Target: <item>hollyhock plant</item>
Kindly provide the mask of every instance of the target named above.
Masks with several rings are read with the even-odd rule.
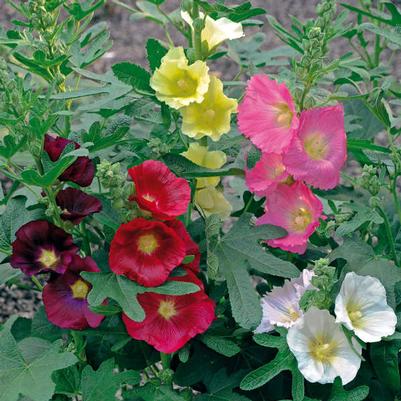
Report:
[[[300,122],[299,129],[283,159],[289,173],[296,179],[303,180],[314,187],[326,190],[331,189],[338,185],[340,178],[340,171],[344,164],[347,156],[346,147],[346,137],[344,125],[344,112],[342,104],[337,106],[316,108],[303,111],[300,117]]]
[[[245,175],[246,183],[250,191],[259,196],[265,196],[275,190],[280,183],[284,183],[290,179],[282,160],[282,155],[273,153],[264,153],[252,169],[245,171]]]
[[[342,323],[350,330],[353,330],[356,335],[363,341],[368,343],[373,342],[379,342],[382,338],[394,334],[397,321],[396,315],[391,307],[387,305],[386,291],[384,287],[378,279],[370,276],[360,276],[353,272],[349,272],[345,277],[335,303],[335,313],[337,318],[337,322]]]
[[[195,102],[198,103],[202,102],[210,84],[209,69],[206,63],[199,60],[190,65],[182,47],[175,47],[170,49],[162,59],[160,67],[157,68],[150,80],[151,87],[155,90],[157,98],[176,110]]]
[[[68,188],[58,192],[56,198],[56,202],[62,211],[61,218],[74,224],[78,224],[86,217],[102,210],[102,204],[96,197],[89,195],[80,190],[72,188]]]
[[[199,273],[200,269],[200,258],[201,256],[198,244],[195,242],[193,240],[189,234],[185,226],[181,221],[177,220],[170,220],[165,223],[166,225],[175,230],[178,235],[183,241],[185,245],[186,251],[186,256],[192,256],[195,258],[191,262],[181,265],[185,268],[190,270],[195,273]]]
[[[298,367],[305,379],[313,383],[317,382],[322,384],[333,383],[336,377],[340,377],[344,385],[352,381],[355,377],[361,365],[361,347],[355,340],[352,347],[340,325],[336,323],[335,318],[326,310],[321,310],[312,306],[298,322],[289,329],[287,337],[288,346],[296,358],[298,363]]]
[[[296,133],[299,121],[297,116],[293,99],[288,89],[284,83],[279,84],[266,75],[260,74],[252,77],[248,83],[244,99],[238,109],[238,125],[240,130],[245,136],[251,140],[254,145],[264,152],[281,154],[287,149]]]
[[[92,183],[95,173],[95,166],[91,159],[85,156],[81,156],[76,159],[74,163],[70,166],[60,175],[59,179],[62,181],[69,181],[86,188]],[[44,144],[44,149],[53,163],[58,160],[63,152],[66,146],[73,143],[76,150],[81,146],[77,143],[67,139],[46,134]]]
[[[267,240],[268,246],[277,247],[292,252],[302,254],[306,251],[308,239],[319,225],[319,219],[322,215],[323,207],[320,201],[304,183],[299,181],[290,185],[280,184],[275,191],[267,197],[265,208],[265,214],[257,220],[257,224],[272,224],[283,228],[289,233],[282,238]]]
[[[186,247],[184,242],[174,229],[161,222],[155,221],[150,221],[143,218],[137,218],[127,223],[121,225],[117,231],[111,243],[109,261],[111,270],[118,274],[122,274],[144,286],[158,286],[164,283],[172,270],[181,264],[186,254]]]
[[[53,276],[43,289],[43,300],[47,316],[50,322],[57,326],[65,329],[82,330],[90,327],[97,328],[105,317],[95,313],[90,310],[88,305],[87,296],[92,286],[79,275],[82,271],[91,272],[98,272],[100,271],[95,262],[91,257],[82,258],[76,255],[73,258],[67,272],[60,276]]]
[[[73,242],[72,236],[46,220],[37,220],[24,224],[16,233],[16,238],[12,245],[12,253],[10,263],[12,267],[20,269],[29,276],[44,272],[53,272],[63,274],[67,269],[72,259],[79,249]]]
[[[206,136],[211,138],[214,141],[219,141],[222,135],[228,133],[231,128],[231,114],[237,110],[237,101],[224,95],[223,84],[216,76],[211,76],[208,91],[205,93],[203,101],[198,103],[193,103],[188,106],[181,109],[180,111],[183,119],[182,132],[191,138],[200,139]]]
[[[139,165],[131,168],[127,170],[135,185],[135,193],[129,198],[138,204],[140,208],[151,213],[154,218],[164,220],[169,220],[178,217],[186,212],[191,198],[191,190],[187,181],[174,175],[165,164],[159,161],[148,160]]]
[[[192,142],[189,146],[188,150],[182,153],[182,155],[195,164],[204,167],[211,169],[218,169],[222,167],[227,161],[227,157],[225,153],[221,151],[209,151],[206,146],[202,146],[196,142]],[[197,188],[202,188],[210,186],[215,187],[220,183],[220,177],[203,177],[201,178],[197,178]]]
[[[313,288],[311,280],[314,275],[313,271],[304,269],[299,278],[288,280],[287,279],[282,287],[274,287],[272,291],[263,296],[261,300],[263,315],[261,323],[255,331],[255,333],[261,333],[268,332],[274,329],[275,326],[288,328],[293,326],[303,315],[303,313],[299,304],[302,296],[308,289]]]
[[[138,295],[138,300],[145,312],[146,318],[141,322],[136,322],[123,315],[123,320],[129,335],[135,339],[145,341],[154,347],[159,351],[165,353],[172,353],[177,351],[181,348],[191,339],[207,330],[215,318],[215,303],[206,294],[203,290],[203,284],[197,279],[193,273],[187,272],[185,277],[173,277],[168,280],[175,281],[184,281],[193,283],[200,286],[201,290],[192,294],[176,296],[168,295],[162,295],[150,292]]]

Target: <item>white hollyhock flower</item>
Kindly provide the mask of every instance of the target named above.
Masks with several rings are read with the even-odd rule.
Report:
[[[340,377],[344,385],[348,383],[354,379],[361,365],[361,346],[355,341],[354,347],[352,348],[342,329],[341,325],[336,322],[334,317],[327,311],[311,307],[298,322],[289,329],[287,336],[288,345],[297,360],[299,369],[305,379],[313,383],[316,382],[323,384],[328,383],[333,383],[336,377]]]
[[[384,337],[394,334],[397,321],[396,316],[392,308],[388,306],[386,296],[386,290],[378,279],[370,276],[361,276],[352,272],[347,273],[343,282],[335,303],[335,313],[337,318],[337,322],[342,323],[349,329],[354,331],[357,336],[366,343],[379,341]]]
[[[206,15],[205,21],[205,25],[201,33],[201,40],[206,42],[208,46],[209,51],[215,48],[219,45],[226,40],[231,40],[240,38],[244,36],[243,28],[241,23],[237,23],[232,21],[227,18],[221,18],[216,20]],[[188,12],[181,11],[181,16],[186,23],[193,27],[193,21],[191,17]],[[204,17],[204,13],[200,13],[200,18]]]
[[[311,270],[304,269],[299,278],[290,280],[286,280],[283,287],[276,287],[269,293],[262,297],[261,302],[263,313],[262,321],[254,333],[261,333],[268,332],[274,329],[274,326],[289,328],[302,316],[302,311],[299,304],[300,299],[307,289],[312,288],[311,279],[314,274]]]

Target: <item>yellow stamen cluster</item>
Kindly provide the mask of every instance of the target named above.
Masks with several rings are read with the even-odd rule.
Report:
[[[317,337],[310,341],[309,346],[309,350],[310,354],[315,361],[323,363],[330,363],[336,355],[337,347],[337,343],[332,339],[327,338],[327,337],[323,335]]]
[[[148,234],[144,234],[139,237],[137,241],[137,247],[140,252],[146,255],[150,255],[154,253],[158,248],[159,247],[159,243],[155,235],[150,233]]]
[[[305,230],[312,221],[312,216],[311,211],[307,209],[304,207],[300,207],[298,208],[292,212],[291,217],[291,230],[295,232],[301,232],[305,231]]]
[[[177,312],[174,301],[170,300],[163,300],[162,302],[161,300],[158,310],[158,312],[164,319],[169,320],[177,314]]]
[[[303,142],[304,147],[305,151],[311,159],[316,160],[321,160],[325,159],[328,153],[329,149],[328,143],[326,138],[322,134],[318,133],[312,133],[305,138]]]
[[[44,268],[49,269],[55,269],[57,266],[59,262],[59,258],[56,254],[55,251],[51,250],[43,249],[39,258],[39,262],[43,265]]]
[[[86,299],[88,293],[90,289],[89,285],[83,280],[79,279],[75,282],[75,283],[70,286],[72,293],[73,297],[76,299]]]

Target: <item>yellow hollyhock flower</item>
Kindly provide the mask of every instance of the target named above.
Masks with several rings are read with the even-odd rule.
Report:
[[[150,83],[151,87],[155,90],[157,98],[173,108],[178,109],[182,107],[190,105],[192,103],[198,103],[204,101],[204,96],[208,89],[210,81],[208,73],[209,69],[205,62],[199,60],[189,66],[189,64],[182,47],[176,47],[170,49],[166,55],[162,59],[161,65],[156,70],[151,78]]]
[[[231,40],[240,38],[244,36],[243,28],[241,23],[237,23],[232,21],[227,18],[221,18],[216,20],[206,15],[205,21],[205,25],[201,33],[201,38],[202,42],[206,42],[209,52],[210,52],[219,46],[223,42],[226,40]],[[181,11],[181,15],[184,21],[188,23],[192,29],[193,25],[193,21],[191,17],[188,12]],[[200,13],[200,18],[204,18],[204,14]]]
[[[195,202],[198,207],[202,210],[205,216],[209,216],[213,214],[218,214],[223,220],[229,217],[232,211],[232,207],[230,203],[226,200],[223,193],[214,187],[206,187],[196,191],[195,196]]]
[[[197,143],[195,142],[190,144],[188,151],[182,153],[183,156],[197,165],[211,169],[219,169],[227,162],[227,158],[225,153],[221,151],[208,151],[208,148]],[[218,185],[220,181],[220,177],[207,177],[203,178],[197,178],[197,188],[203,188],[209,186],[214,187]]]
[[[183,118],[182,131],[187,136],[198,139],[208,135],[214,141],[218,141],[222,135],[230,131],[230,124],[231,114],[237,110],[238,103],[235,99],[229,98],[224,94],[222,82],[216,76],[211,76],[209,88],[202,102],[198,103],[194,103],[180,110]]]

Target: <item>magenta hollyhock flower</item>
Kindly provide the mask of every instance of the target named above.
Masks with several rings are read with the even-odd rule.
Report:
[[[252,76],[248,83],[244,99],[239,106],[238,113],[238,123],[240,131],[256,146],[264,152],[271,153],[281,153],[286,150],[295,134],[298,127],[298,119],[293,99],[288,89],[284,83],[280,84],[263,74]]]
[[[215,318],[215,305],[214,301],[210,299],[204,291],[202,282],[191,272],[187,271],[185,276],[175,277],[169,278],[169,281],[180,281],[191,282],[199,286],[201,290],[195,293],[191,294],[177,296],[171,295],[163,295],[149,292],[138,295],[138,300],[145,312],[146,318],[141,322],[137,322],[132,320],[123,314],[123,320],[129,335],[135,339],[144,341],[156,348],[159,351],[165,353],[171,353],[175,352],[181,348],[190,340],[197,335],[203,333],[208,329]]]
[[[268,240],[267,244],[273,247],[277,247],[287,251],[301,254],[306,251],[308,239],[319,225],[319,219],[322,215],[323,207],[321,202],[303,182],[298,181],[290,185],[280,184],[273,193],[267,197],[265,209],[265,214],[258,219],[257,225],[270,224],[284,228],[289,233],[285,236],[277,239]]]
[[[91,284],[84,280],[79,274],[84,271],[91,272],[98,272],[100,271],[95,262],[91,257],[82,258],[76,255],[73,259],[65,275],[52,277],[43,290],[43,300],[48,320],[56,326],[67,329],[82,330],[90,327],[95,328],[99,326],[104,317],[91,311],[88,305],[87,296],[91,288]]]
[[[66,271],[73,257],[77,253],[78,248],[73,242],[72,236],[46,220],[36,220],[28,223],[19,228],[16,234],[16,238],[12,245],[13,252],[11,257],[10,264],[15,268],[19,268],[26,274],[30,276],[43,272],[54,272],[62,274]]]
[[[260,160],[257,162],[253,168],[245,172],[246,183],[250,191],[253,192],[259,196],[264,196],[274,191],[277,185],[286,181],[289,177],[282,160],[282,156],[280,154],[270,153],[263,153]]]
[[[342,104],[335,106],[310,109],[302,112],[300,118],[300,126],[297,134],[283,158],[285,164],[289,173],[296,179],[303,180],[307,183],[317,188],[324,189],[331,189],[338,185],[340,178],[340,171],[344,164],[347,156],[346,145],[346,135],[344,125],[344,112]]]
[[[59,180],[64,181],[71,181],[83,187],[89,186],[93,180],[95,172],[95,166],[91,159],[85,156],[82,156],[77,158],[75,162],[60,175]],[[79,144],[65,138],[48,135],[45,134],[44,149],[47,153],[53,162],[57,161],[60,157],[63,151],[68,144],[74,144],[75,149],[77,149],[81,146]]]
[[[56,203],[62,210],[61,219],[70,221],[74,224],[78,224],[86,217],[94,213],[100,212],[102,209],[102,205],[100,201],[95,197],[87,194],[80,190],[72,188],[67,188],[67,189],[59,191],[56,198]]]

